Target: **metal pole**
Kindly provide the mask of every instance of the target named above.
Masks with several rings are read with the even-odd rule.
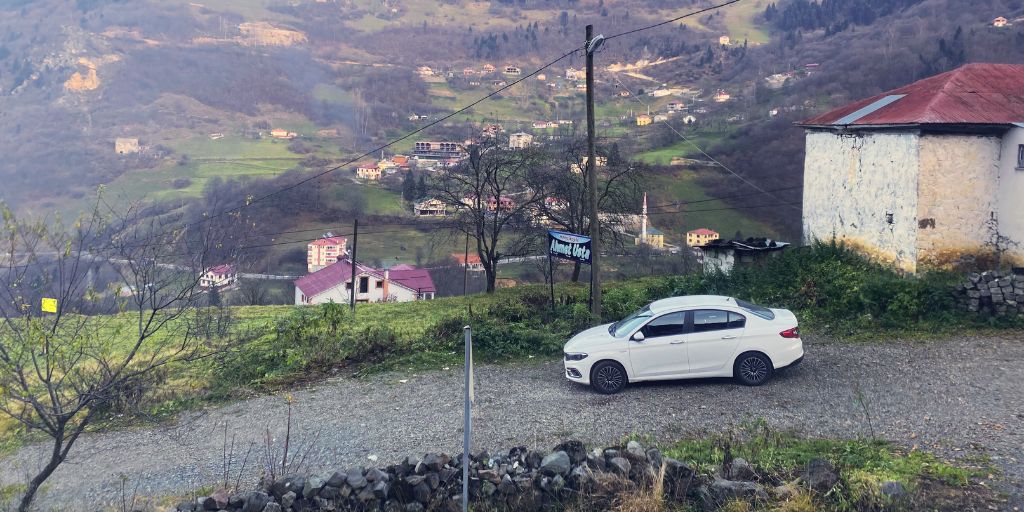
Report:
[[[590,213],[590,231],[592,252],[591,267],[591,313],[594,323],[601,323],[601,290],[599,264],[600,250],[600,231],[598,215],[595,143],[594,81],[594,66],[592,49],[590,44],[593,38],[593,25],[587,25],[585,30],[586,40],[586,92],[587,114],[587,146],[588,154],[587,167],[588,189]]]
[[[471,327],[467,325],[464,329],[465,351],[465,367],[464,376],[465,380],[464,399],[464,434],[462,468],[462,508],[463,512],[468,512],[469,494],[469,487],[468,483],[470,462],[471,438],[472,427],[471,412],[472,361],[472,332]]]
[[[548,253],[549,273],[550,295],[552,308],[552,312],[555,313],[556,311],[554,287],[553,259],[549,249]]]
[[[465,246],[464,261],[464,289],[463,294],[464,296],[468,295],[468,269],[469,239],[469,234],[467,231],[466,236]]]
[[[356,301],[356,285],[357,287],[356,278],[356,255],[358,236],[358,220],[357,217],[354,221],[353,234],[353,241],[350,262],[351,260],[351,284],[350,309],[354,316]]]

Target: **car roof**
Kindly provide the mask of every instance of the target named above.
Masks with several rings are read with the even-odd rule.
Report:
[[[649,307],[651,311],[655,314],[676,309],[694,307],[720,307],[724,306],[737,307],[736,300],[732,297],[717,295],[689,295],[687,296],[679,296],[662,299],[652,302]]]

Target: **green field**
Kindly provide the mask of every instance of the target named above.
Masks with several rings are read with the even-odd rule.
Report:
[[[652,191],[649,197],[652,212],[679,212],[666,214],[655,213],[651,215],[651,224],[666,232],[667,242],[681,244],[685,242],[685,232],[696,228],[707,228],[720,232],[724,238],[731,238],[738,230],[745,236],[765,236],[774,238],[779,235],[772,226],[757,220],[757,210],[727,209],[730,205],[720,200],[711,200],[699,183],[698,178],[710,174],[721,179],[737,181],[718,168],[700,168],[700,170],[677,169],[668,174],[649,176],[647,180],[647,189]],[[676,203],[682,201],[704,201],[690,205],[673,205],[662,208],[653,208],[654,205]]]
[[[764,44],[770,42],[770,36],[764,29],[755,23],[756,17],[763,13],[769,2],[768,0],[748,0],[722,9],[728,34],[732,40],[733,44],[741,44],[745,40],[752,45]]]

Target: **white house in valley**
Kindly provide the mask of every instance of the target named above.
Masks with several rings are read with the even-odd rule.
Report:
[[[355,270],[356,302],[405,302],[434,299],[436,288],[428,271],[407,265],[397,265],[389,269],[380,270],[355,262]],[[353,280],[353,262],[349,259],[343,259],[322,269],[302,277],[295,281],[295,305],[323,304],[328,303],[348,303],[351,299]]]
[[[925,268],[946,268],[974,262],[988,266],[998,254],[1003,264],[1024,265],[1024,217],[1019,206],[1024,203],[1024,65],[971,64],[836,109],[799,123],[807,130],[803,196],[803,241],[837,239],[911,274]]]

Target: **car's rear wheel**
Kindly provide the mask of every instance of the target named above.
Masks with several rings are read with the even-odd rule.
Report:
[[[741,384],[749,386],[758,386],[768,381],[773,376],[773,365],[770,359],[764,354],[757,352],[749,352],[740,355],[736,360],[734,367],[734,377]]]
[[[602,361],[594,365],[591,374],[591,386],[600,393],[605,394],[613,394],[619,392],[626,386],[628,379],[624,368],[619,364],[613,361]]]

